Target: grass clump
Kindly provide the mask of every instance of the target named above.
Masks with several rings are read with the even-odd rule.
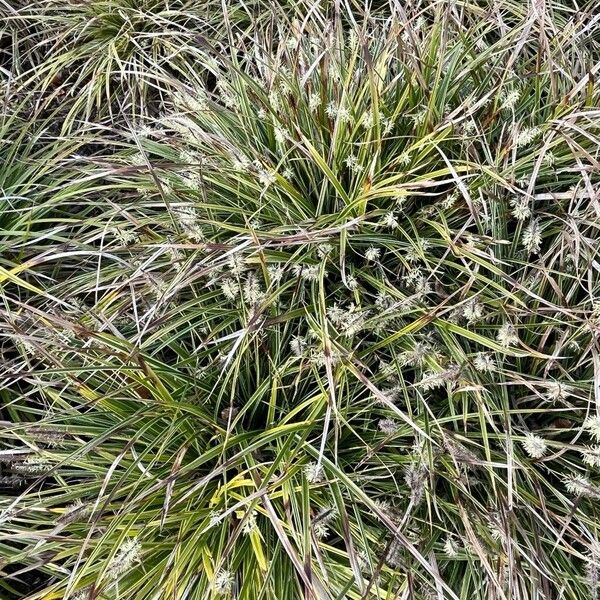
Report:
[[[597,25],[591,8],[553,4],[423,2],[358,4],[141,2],[35,3],[5,17],[23,60],[7,65],[3,91],[3,219],[0,273],[3,346],[0,590],[10,598],[233,598],[249,600],[291,598],[583,598],[597,595],[600,408],[598,395],[599,239]],[[159,33],[167,21],[175,37]],[[127,19],[136,35],[122,34]]]

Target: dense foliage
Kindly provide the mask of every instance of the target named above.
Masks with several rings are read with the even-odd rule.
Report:
[[[2,349],[0,419],[0,597],[11,600],[402,599],[596,599],[600,585],[600,88],[600,17],[594,2],[492,0],[359,2],[130,0],[0,2],[0,131],[0,328]]]

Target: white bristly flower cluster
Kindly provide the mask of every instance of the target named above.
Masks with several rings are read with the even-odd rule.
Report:
[[[252,510],[246,517],[243,524],[242,529],[242,534],[248,535],[254,531],[257,527],[256,520],[256,511]]]
[[[487,518],[487,526],[491,536],[495,541],[500,542],[505,546],[510,542],[510,536],[505,524],[502,520],[499,513],[494,511],[489,514]]]
[[[422,457],[417,457],[406,467],[404,480],[408,487],[410,492],[410,499],[415,505],[419,503],[423,496],[427,480],[428,472],[427,465],[423,462]]]
[[[347,337],[351,337],[361,331],[364,327],[368,312],[359,310],[352,302],[347,309],[340,308],[337,304],[327,309],[327,314],[332,323]]]
[[[425,364],[428,357],[435,357],[439,355],[438,350],[433,347],[429,342],[422,340],[415,341],[412,349],[401,354],[400,359],[400,365],[418,366],[422,366]]]
[[[307,281],[318,281],[319,277],[320,267],[318,264],[312,265],[301,265],[297,264],[292,267],[293,274]],[[327,276],[327,272],[324,272],[324,276]]]
[[[392,388],[381,390],[380,394],[373,395],[372,400],[374,403],[383,405],[385,406],[388,402],[393,403],[398,399],[399,389],[396,387]]]
[[[377,295],[375,300],[375,304],[380,310],[384,311],[390,308],[394,305],[394,297],[389,294],[385,291],[380,291]]]
[[[384,115],[380,115],[380,122],[382,129],[382,134],[385,136],[389,134],[392,130],[394,125],[394,122],[389,118]]]
[[[467,119],[462,125],[462,131],[463,135],[467,137],[467,138],[472,136],[476,133],[477,129],[477,125],[475,121],[472,119]]]
[[[357,289],[359,284],[358,281],[355,276],[351,275],[349,275],[346,279],[346,284],[349,290],[353,291]]]
[[[334,248],[331,244],[327,243],[323,243],[318,245],[316,249],[318,257],[322,259],[327,257],[328,256],[332,253]]]
[[[312,524],[313,530],[317,539],[325,539],[329,534],[329,525],[333,519],[335,519],[337,515],[337,509],[334,507],[329,507],[320,511],[316,516]]]
[[[193,143],[197,143],[197,136],[199,131],[199,127],[195,121],[185,116],[178,115],[174,115],[162,119],[161,121],[164,126],[180,134],[185,140]],[[164,191],[171,190],[168,181],[161,181]],[[143,162],[136,166],[143,166],[147,164],[142,155],[138,154],[142,159]]]
[[[229,300],[235,300],[239,295],[240,290],[239,285],[236,281],[231,278],[227,278],[221,282],[221,289],[225,297]]]
[[[276,176],[265,168],[261,168],[258,173],[259,182],[266,188],[275,183],[276,181]]]
[[[350,153],[345,160],[345,163],[348,169],[354,173],[358,174],[362,172],[364,169],[363,165],[360,164],[358,159],[356,155]]]
[[[319,521],[313,525],[313,530],[317,539],[324,539],[328,537],[329,533],[329,527],[325,522]]]
[[[443,386],[448,383],[453,387],[455,385],[461,369],[456,365],[452,364],[440,372],[431,370],[424,372],[421,380],[418,385],[424,390],[427,391]]]
[[[524,449],[530,458],[538,459],[543,457],[547,451],[547,445],[545,440],[541,437],[529,431],[525,436],[525,437],[522,443]]]
[[[130,230],[117,227],[112,227],[109,231],[121,246],[130,246],[138,241],[138,237],[136,233]]]
[[[552,381],[547,383],[547,390],[545,395],[550,402],[559,402],[565,399],[569,394],[567,390],[563,384],[559,381]]]
[[[542,240],[540,224],[538,219],[532,219],[523,232],[522,237],[522,243],[529,254],[537,254],[540,252]]]
[[[111,578],[115,579],[127,572],[132,566],[136,562],[140,561],[141,545],[137,538],[133,537],[125,540],[115,556],[112,559],[109,564],[107,571]]]
[[[11,469],[13,472],[27,475],[38,476],[43,474],[51,470],[50,462],[44,456],[32,455],[27,457],[24,461],[11,463]]]
[[[179,110],[188,110],[193,113],[199,113],[208,110],[208,104],[203,92],[196,90],[193,95],[187,92],[175,92],[173,95],[173,106]]]
[[[415,125],[418,126],[423,125],[426,119],[427,115],[427,110],[425,109],[421,109],[414,113],[412,118]]]
[[[565,488],[571,493],[577,495],[596,499],[600,498],[600,488],[593,484],[588,478],[583,475],[576,473],[565,478]]]
[[[218,595],[229,595],[232,591],[234,579],[233,574],[229,571],[224,569],[220,569],[217,573],[215,577],[213,582],[213,586],[214,592]]]
[[[478,459],[476,455],[459,441],[448,436],[446,436],[443,441],[444,447],[449,454],[458,462],[463,462],[469,465],[477,463]]]
[[[476,298],[472,298],[465,303],[462,310],[463,315],[466,319],[468,323],[473,323],[477,321],[481,320],[484,315],[484,306]]]
[[[378,424],[378,427],[380,431],[387,435],[393,435],[398,431],[399,427],[398,423],[392,419],[381,419]]]
[[[442,372],[437,372],[429,370],[424,372],[421,380],[418,385],[424,390],[427,391],[435,389],[444,385],[445,381]]]
[[[371,246],[366,250],[364,255],[366,260],[370,262],[377,262],[380,258],[381,254],[381,250],[382,249]]]
[[[589,554],[586,558],[585,567],[585,577],[586,583],[590,592],[590,600],[597,600],[598,596],[598,589],[600,586],[600,568],[598,564],[600,557],[600,543],[596,540],[592,540],[589,547]]]
[[[524,221],[531,217],[531,210],[529,202],[526,198],[513,198],[510,202],[511,206],[513,207],[512,214],[516,219],[520,221]]]
[[[411,157],[410,153],[406,152],[405,152],[399,156],[397,160],[399,166],[404,167],[408,166],[409,165],[411,161]]]
[[[426,239],[421,237],[417,237],[414,241],[414,245],[406,251],[405,257],[408,262],[412,263],[420,261],[425,256],[427,252],[431,247],[431,243]]]
[[[541,134],[541,129],[538,127],[532,127],[530,128],[526,127],[521,129],[517,135],[515,141],[517,148],[529,145]]]
[[[447,210],[453,207],[456,203],[460,195],[456,192],[452,192],[454,193],[448,195],[441,203],[443,209]]]
[[[519,340],[515,327],[509,322],[505,322],[500,328],[497,334],[496,339],[503,347],[507,347],[518,344]]]
[[[598,445],[588,447],[588,448],[582,452],[582,458],[583,462],[591,467],[595,468],[600,467],[600,446]]]
[[[136,152],[129,157],[129,161],[132,166],[145,166],[147,165],[147,161],[143,154],[139,152]],[[175,127],[171,128],[175,129]]]
[[[171,245],[167,246],[167,251],[170,258],[170,262],[177,271],[181,271],[184,265],[185,256],[181,250]],[[171,240],[168,241],[171,243]]]
[[[209,518],[210,516],[209,521],[208,528],[210,528],[214,527],[220,523],[221,521],[221,513],[218,511],[214,510],[210,512]]]
[[[317,93],[311,93],[309,97],[309,102],[308,100],[309,107],[309,111],[314,112],[320,107],[321,103],[321,98],[319,94]]]
[[[326,108],[326,112],[327,116],[331,119],[336,119],[342,123],[350,123],[352,119],[350,112],[347,107],[338,105],[334,102],[329,102]]]
[[[546,154],[544,155],[543,160],[544,164],[551,167],[555,164],[556,160],[556,156],[555,155],[551,150],[547,150]]]
[[[297,357],[301,357],[304,353],[306,349],[307,345],[306,339],[300,336],[294,336],[290,342],[290,348],[293,354]]]
[[[232,166],[236,171],[247,171],[252,167],[252,162],[247,157],[240,155],[232,154],[231,158]]]
[[[447,557],[452,558],[457,556],[460,550],[459,544],[455,537],[451,535],[448,535],[444,543],[444,551]]]
[[[513,109],[515,105],[518,101],[520,96],[520,92],[516,89],[512,89],[508,90],[505,90],[501,97],[501,102],[500,106],[501,110],[505,110],[508,111]]]
[[[75,522],[88,516],[92,509],[92,505],[85,504],[79,499],[78,499],[67,507],[63,513],[57,519],[57,524],[67,524]]]
[[[600,441],[600,415],[589,415],[585,420],[583,426],[589,433],[595,441]]]
[[[226,107],[230,109],[238,108],[239,104],[238,100],[235,97],[232,89],[227,81],[223,79],[219,79],[217,83],[216,87],[223,102]]]
[[[280,265],[277,264],[273,265],[268,265],[267,269],[271,281],[275,283],[279,282],[283,278],[285,271],[284,267]]]
[[[238,254],[233,254],[228,258],[227,265],[229,273],[233,276],[239,276],[248,269],[246,261],[244,257]]]
[[[489,353],[481,352],[474,357],[473,364],[476,370],[482,372],[493,372],[496,368],[496,364],[492,356]]]
[[[13,518],[17,515],[17,512],[15,508],[8,508],[0,512],[0,525],[7,523],[10,523]]]
[[[323,481],[324,475],[323,467],[315,462],[311,462],[306,464],[304,468],[304,473],[306,478],[309,483],[317,483]]]
[[[589,600],[597,600],[598,596],[598,589],[600,586],[600,570],[596,563],[597,563],[598,559],[597,557],[591,557],[585,564],[585,580],[590,593]]]
[[[324,350],[312,349],[310,355],[310,361],[315,365],[320,368],[324,367],[325,365],[329,363],[333,366],[339,363],[343,359],[343,354],[336,349],[332,349],[329,355],[327,356]]]
[[[372,512],[379,518],[382,516],[394,521],[397,517],[397,513],[396,509],[392,506],[390,502],[386,500],[377,498],[373,500],[373,504],[376,510]]]
[[[65,434],[60,431],[55,431],[40,427],[33,427],[28,430],[29,435],[36,439],[36,441],[40,442],[49,447],[61,446],[65,438]]]
[[[243,294],[244,300],[248,305],[253,306],[261,303],[264,299],[264,293],[261,289],[257,276],[254,272],[249,272],[243,284]]]
[[[284,144],[286,139],[289,135],[287,131],[283,128],[280,126],[276,125],[274,128],[274,136],[278,144]]]
[[[399,227],[399,223],[398,218],[394,212],[390,211],[384,214],[380,222],[381,226],[391,229],[396,229]]]
[[[387,554],[385,558],[386,562],[393,568],[400,568],[403,562],[402,559],[402,545],[397,540],[393,540],[388,549]]]

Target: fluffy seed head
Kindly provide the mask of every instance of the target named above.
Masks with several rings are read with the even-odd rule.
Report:
[[[513,206],[512,214],[516,219],[520,221],[524,221],[531,216],[531,210],[528,200],[523,198],[515,199],[511,202],[512,208]]]
[[[388,435],[392,435],[398,431],[398,423],[391,419],[381,419],[378,424],[379,430]]]
[[[504,347],[508,347],[512,345],[516,345],[519,340],[518,336],[514,327],[511,323],[505,322],[500,328],[497,334],[497,341]]]
[[[477,299],[473,298],[466,302],[463,307],[463,315],[469,323],[473,323],[479,320],[483,317],[484,313],[484,307]]]
[[[515,141],[517,148],[521,147],[526,146],[532,143],[541,133],[541,129],[538,127],[532,127],[530,128],[526,127],[521,129],[517,135]]]
[[[214,579],[213,584],[213,589],[217,595],[227,595],[231,593],[233,585],[234,579],[233,574],[229,571],[224,569],[220,569],[217,573]]]
[[[525,438],[522,443],[524,449],[528,456],[532,458],[537,459],[543,457],[547,450],[547,445],[545,440],[541,437],[529,431],[525,436]]]
[[[383,216],[381,220],[381,225],[386,228],[395,229],[399,227],[399,222],[397,216],[391,211]]]
[[[361,165],[357,156],[353,154],[349,154],[345,160],[345,163],[349,170],[357,174],[362,172],[364,168],[363,165]]]
[[[591,467],[600,467],[600,446],[596,445],[588,448],[582,452],[582,458],[583,462]]]
[[[501,103],[500,108],[503,110],[512,110],[519,99],[520,95],[519,91],[515,89],[507,90],[503,93],[501,99]]]
[[[488,353],[480,352],[474,357],[473,364],[476,370],[482,372],[493,372],[496,368],[496,364],[492,356]]]
[[[321,100],[320,95],[316,93],[312,93],[309,97],[309,108],[311,112],[313,112],[317,110],[321,104]]]
[[[306,347],[306,339],[300,336],[294,336],[290,342],[290,348],[292,352],[296,357],[300,357],[304,354]]]
[[[324,475],[322,466],[314,462],[311,462],[304,466],[304,473],[309,483],[317,483],[322,481]]]
[[[322,521],[313,524],[313,530],[317,539],[324,539],[328,537],[329,533],[329,528],[327,524]]]
[[[446,539],[444,545],[444,551],[446,555],[450,558],[456,557],[460,549],[459,545],[454,536],[449,535]]]
[[[532,219],[523,232],[522,237],[522,243],[529,255],[530,254],[537,254],[540,252],[542,240],[541,235],[541,228],[538,219]]]
[[[235,300],[238,296],[240,291],[238,283],[234,280],[230,278],[226,278],[221,284],[221,289],[225,297],[229,300]]]
[[[405,481],[409,489],[410,495],[410,499],[415,505],[419,503],[423,496],[427,479],[427,467],[419,458],[410,463],[405,470]]]
[[[595,441],[600,441],[600,416],[596,415],[593,415],[586,418],[583,425],[584,429],[588,431]]]
[[[365,252],[365,259],[370,262],[375,262],[379,260],[381,254],[381,250],[382,249],[371,246]]]
[[[566,477],[564,481],[566,489],[571,493],[577,495],[596,499],[600,498],[600,488],[596,487],[588,478],[578,473]]]
[[[135,562],[139,561],[141,550],[141,545],[137,538],[133,537],[125,540],[115,556],[114,556],[109,565],[108,572],[111,578],[116,579],[128,571]]]

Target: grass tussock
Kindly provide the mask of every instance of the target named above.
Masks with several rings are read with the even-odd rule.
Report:
[[[482,1],[303,2],[146,0],[0,2],[0,203],[0,383],[0,596],[7,599],[146,600],[419,599],[596,599],[600,585],[600,258],[600,161],[599,20],[595,3]]]

